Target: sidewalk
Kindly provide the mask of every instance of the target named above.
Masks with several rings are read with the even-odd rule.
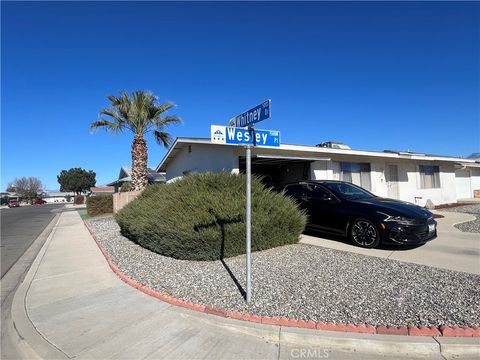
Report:
[[[420,358],[443,359],[462,355],[466,358],[476,358],[480,350],[478,338],[442,338],[341,333],[324,331],[299,329],[243,322],[175,307],[144,294],[124,283],[113,274],[77,212],[63,212],[58,223],[36,259],[13,301],[12,314],[15,327],[11,326],[10,331],[18,333],[18,343],[25,358],[65,359],[69,358],[92,359],[289,359],[301,358],[362,359]]]

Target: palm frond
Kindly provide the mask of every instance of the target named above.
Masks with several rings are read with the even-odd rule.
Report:
[[[166,148],[168,148],[172,140],[172,137],[168,133],[156,130],[154,132],[154,136],[156,140],[159,145],[163,145]]]
[[[158,118],[153,121],[154,126],[160,129],[161,129],[171,124],[180,124],[182,123],[182,119],[180,117],[173,115],[168,115],[170,116],[160,117]]]
[[[96,129],[100,128],[104,128],[108,131],[114,132],[116,133],[120,132],[124,129],[121,125],[121,124],[103,119],[99,119],[101,120],[95,121],[91,124],[90,129],[91,132]]]
[[[161,106],[156,106],[152,108],[152,118],[156,118],[163,114],[165,112],[176,106],[173,102],[168,102],[166,103],[159,105]]]
[[[102,109],[99,113],[99,115],[105,115],[110,117],[115,120],[115,122],[119,123],[120,124],[124,123],[126,120],[126,119],[122,117],[122,115],[115,110],[110,108],[104,108],[106,109]]]
[[[170,102],[159,104],[158,99],[154,94],[148,91],[135,91],[130,94],[122,90],[118,96],[110,95],[108,99],[110,103],[110,107],[101,110],[99,115],[109,118],[108,120],[102,118],[91,124],[90,130],[102,127],[109,131],[118,132],[127,129],[131,131],[136,135],[143,135],[153,130],[156,141],[160,144],[168,147],[171,141],[171,136],[162,130],[170,124],[178,124],[182,122],[178,116],[171,115],[167,116],[161,116],[167,111],[176,106],[174,103]]]

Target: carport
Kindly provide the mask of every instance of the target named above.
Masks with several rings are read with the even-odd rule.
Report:
[[[280,188],[289,183],[311,179],[311,173],[310,164],[315,161],[326,161],[330,160],[329,158],[311,157],[299,157],[282,155],[268,154],[253,154],[251,163],[252,169],[252,174],[259,176],[265,184],[276,188]],[[239,156],[239,170],[242,174],[245,172],[246,164],[245,156]]]

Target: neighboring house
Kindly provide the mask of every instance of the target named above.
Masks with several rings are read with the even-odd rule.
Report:
[[[47,191],[40,197],[48,203],[64,203],[73,202],[75,196],[74,192],[69,192],[51,191]]]
[[[10,199],[11,200],[15,200],[20,201],[22,197],[18,194],[13,192],[1,192],[0,195],[0,205],[7,205]]]
[[[279,186],[291,182],[310,179],[315,180],[327,179],[348,181],[361,186],[379,196],[399,199],[424,206],[428,200],[437,205],[456,202],[460,199],[472,198],[475,190],[480,190],[480,162],[474,159],[468,159],[408,152],[386,150],[382,152],[373,151],[353,150],[346,146],[335,146],[335,143],[323,143],[318,146],[292,145],[284,144],[279,147],[256,147],[252,149],[252,173],[263,176],[265,181],[275,186]],[[166,172],[166,181],[171,181],[192,173],[209,171],[214,172],[226,171],[236,173],[245,172],[245,149],[241,146],[212,144],[210,139],[198,138],[177,138],[156,169],[159,172]]]
[[[122,167],[119,174],[118,179],[106,185],[113,186],[115,193],[120,191],[122,184],[131,182],[131,167]],[[150,168],[147,168],[148,172],[148,184],[162,183],[166,183],[165,173],[159,173],[154,170]]]
[[[90,190],[90,196],[103,195],[113,194],[115,191],[115,187],[113,186],[100,186],[98,187],[91,187]]]

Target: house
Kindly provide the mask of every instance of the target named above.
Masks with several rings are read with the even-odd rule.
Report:
[[[22,197],[18,194],[14,192],[0,192],[0,205],[7,205],[10,200],[15,200],[20,201]]]
[[[76,193],[72,192],[50,191],[48,191],[43,194],[42,194],[41,198],[47,202],[48,203],[66,203],[73,202]]]
[[[423,206],[430,200],[434,205],[454,203],[460,200],[474,198],[474,190],[480,190],[480,164],[478,160],[391,150],[375,151],[354,150],[345,145],[330,142],[312,146],[283,144],[279,147],[253,147],[252,152],[252,173],[262,176],[264,181],[276,187],[291,182],[309,179],[314,180],[328,179],[348,181],[367,189],[379,196],[403,200]],[[166,173],[166,180],[171,181],[192,173],[209,171],[214,172],[226,171],[236,173],[245,172],[245,149],[241,146],[222,144],[214,144],[207,138],[177,138],[156,169],[160,173]]]
[[[120,192],[122,184],[131,182],[131,167],[121,167],[119,174],[118,179],[106,185],[109,186],[114,186],[114,193]],[[150,168],[147,168],[148,174],[148,184],[161,183],[165,183],[166,181],[164,173],[159,173],[154,170]]]

